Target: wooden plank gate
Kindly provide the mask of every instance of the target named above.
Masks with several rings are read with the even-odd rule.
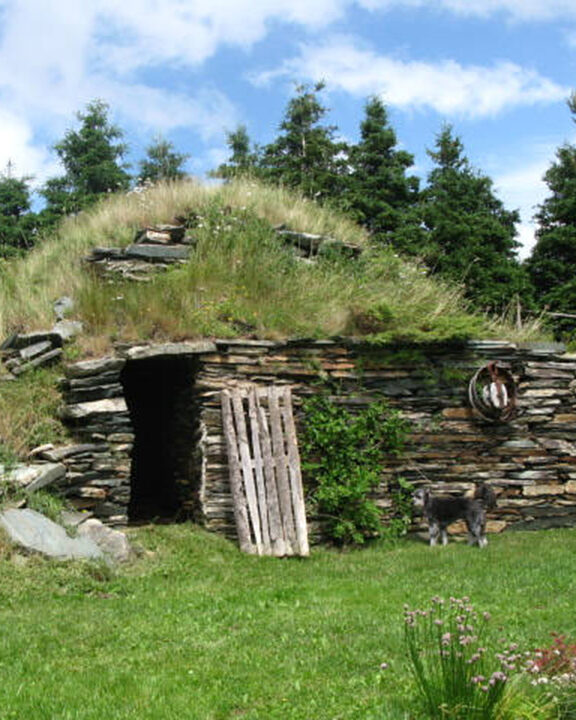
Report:
[[[229,471],[235,518],[240,547],[243,552],[261,555],[286,556],[292,555],[307,556],[309,552],[307,528],[298,447],[293,413],[291,392],[288,386],[274,386],[262,387],[252,386],[222,390],[221,397],[223,423],[229,462]]]

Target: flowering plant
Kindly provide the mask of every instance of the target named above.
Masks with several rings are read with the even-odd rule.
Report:
[[[532,678],[531,685],[540,687],[545,691],[545,695],[554,702],[557,709],[558,717],[562,719],[576,718],[576,643],[568,641],[565,636],[557,633],[552,633],[553,640],[552,644],[529,654],[526,664],[526,669]]]
[[[410,660],[417,685],[422,694],[429,717],[456,720],[490,720],[494,718],[502,701],[510,674],[520,671],[523,658],[513,643],[498,653],[491,653],[486,646],[487,625],[490,619],[489,613],[479,614],[470,603],[468,598],[450,598],[448,602],[438,597],[434,597],[430,608],[412,610],[405,606],[404,618],[405,636]]]

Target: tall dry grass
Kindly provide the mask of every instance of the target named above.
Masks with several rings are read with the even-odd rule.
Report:
[[[86,353],[101,352],[111,340],[174,339],[203,336],[255,335],[265,337],[369,334],[382,341],[393,339],[444,339],[453,335],[507,335],[511,329],[505,320],[497,321],[474,317],[467,313],[459,288],[441,283],[427,275],[425,269],[385,248],[365,252],[360,261],[325,259],[311,265],[299,260],[275,238],[272,227],[282,225],[292,229],[327,235],[344,242],[369,246],[366,233],[347,218],[285,189],[267,187],[248,180],[220,186],[207,186],[187,180],[107,198],[96,207],[66,220],[54,235],[40,243],[28,256],[0,266],[0,333],[3,337],[13,330],[49,327],[53,322],[53,302],[62,295],[72,296],[76,302],[74,314],[86,324],[82,347]],[[102,282],[82,260],[94,246],[127,246],[140,226],[170,222],[181,216],[195,217],[197,245],[189,264],[173,268],[146,284]]]
[[[17,327],[36,328],[45,327],[52,322],[52,303],[63,294],[74,296],[83,290],[88,282],[82,260],[93,246],[126,246],[132,239],[137,229],[150,224],[171,222],[177,217],[192,211],[201,214],[218,197],[222,205],[237,209],[246,208],[275,225],[284,224],[294,229],[333,235],[344,241],[365,242],[364,233],[346,218],[314,205],[298,194],[279,189],[270,189],[253,182],[240,182],[224,186],[207,186],[191,181],[166,183],[149,189],[109,197],[93,208],[65,220],[57,232],[42,242],[24,258],[0,266],[0,332],[4,335]]]

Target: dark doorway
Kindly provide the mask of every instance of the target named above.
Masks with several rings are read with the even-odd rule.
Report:
[[[197,493],[199,420],[194,391],[194,384],[199,362],[194,358],[178,356],[163,356],[127,362],[121,378],[135,434],[131,470],[131,491],[128,513],[129,521],[151,520],[170,521],[187,519],[193,515],[195,497]]]

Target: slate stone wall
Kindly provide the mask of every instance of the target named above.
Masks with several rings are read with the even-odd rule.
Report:
[[[69,365],[62,388],[67,405],[65,415],[81,443],[53,459],[68,465],[67,493],[78,507],[89,507],[98,515],[120,523],[125,519],[130,493],[130,460],[134,436],[130,417],[123,395],[121,374],[126,365],[148,357],[191,357],[196,364],[192,403],[185,404],[184,412],[192,408],[198,417],[188,434],[191,450],[190,481],[182,483],[182,500],[186,513],[212,530],[233,534],[233,518],[224,439],[222,435],[219,393],[222,388],[245,382],[291,384],[299,417],[299,399],[322,390],[353,410],[385,396],[413,425],[408,450],[400,459],[390,458],[384,467],[378,501],[384,509],[390,505],[386,487],[400,475],[418,485],[425,484],[446,492],[462,492],[472,489],[475,482],[490,482],[498,495],[498,508],[489,515],[489,531],[576,525],[576,357],[564,353],[560,346],[520,346],[504,342],[472,342],[460,347],[374,347],[351,341],[283,341],[218,340],[133,348],[119,348],[115,357]],[[517,415],[509,422],[500,424],[484,421],[470,408],[467,396],[468,382],[477,369],[493,359],[508,363],[518,387]],[[178,435],[174,442],[186,445],[186,436]]]

